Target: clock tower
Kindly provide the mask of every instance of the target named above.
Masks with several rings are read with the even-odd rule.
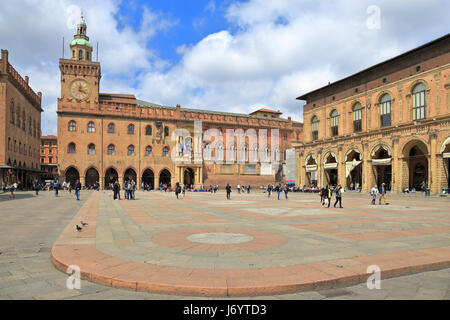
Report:
[[[61,85],[61,97],[58,101],[58,109],[59,111],[70,106],[72,110],[75,109],[93,108],[98,107],[99,101],[99,88],[101,76],[101,72],[100,63],[92,61],[92,54],[93,48],[89,41],[87,34],[87,25],[83,16],[77,26],[77,33],[70,45],[70,59],[60,59]]]

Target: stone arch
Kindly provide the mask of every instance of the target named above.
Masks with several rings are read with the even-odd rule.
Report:
[[[99,170],[94,166],[90,166],[85,172],[85,185],[88,187],[94,187],[95,185],[100,183],[100,179]]]
[[[119,176],[117,168],[116,168],[113,166],[109,166],[105,171],[104,179],[105,181],[104,188],[106,189],[110,189],[110,184],[119,181]]]
[[[159,184],[162,184],[171,185],[171,181],[173,174],[171,170],[167,168],[162,168],[164,169],[161,169],[158,176],[159,176]]]
[[[413,90],[419,83],[423,83],[425,86],[427,91],[430,90],[430,86],[428,82],[423,78],[419,78],[421,79],[417,79],[410,84],[408,88],[408,94],[412,94]]]
[[[346,162],[347,161],[353,161],[349,159],[349,155],[350,156],[352,152],[359,154],[360,161],[364,160],[363,159],[363,155],[358,147],[354,146],[347,150],[347,151],[344,158]]]
[[[128,181],[134,180],[135,183],[137,183],[137,171],[133,166],[129,166],[128,168],[124,170],[123,175],[123,180],[125,181],[129,180]]]
[[[70,166],[64,170],[66,183],[67,182],[71,184],[72,188],[75,186],[76,181],[80,179],[79,169],[75,166]]]
[[[370,153],[370,155],[372,159],[376,159],[375,157],[378,155],[382,148],[383,149],[384,149],[391,158],[392,156],[392,151],[388,144],[387,144],[383,142],[381,143],[379,143],[373,147]]]
[[[448,137],[442,144],[440,149],[440,153],[449,152],[450,152],[450,137]]]
[[[316,156],[312,153],[311,153],[309,154],[308,154],[305,160],[305,166],[312,165],[318,165],[318,161]],[[312,160],[314,160],[315,164],[312,164]]]
[[[410,190],[414,188],[418,191],[424,191],[425,188],[429,187],[429,159],[428,161],[429,152],[427,144],[421,137],[416,137],[411,139],[404,143],[401,150],[402,150],[403,159],[405,160],[407,176],[408,186]]]
[[[409,157],[409,153],[412,147],[413,147],[417,144],[419,145],[422,152],[427,156],[429,152],[427,147],[428,143],[421,137],[418,136],[411,138],[404,142],[401,148],[403,157]]]
[[[336,154],[335,152],[334,154],[334,152],[330,150],[326,152],[323,158],[323,163],[325,164],[329,162],[327,162],[330,157],[330,156],[334,158],[336,160],[336,164],[338,162],[338,158]]]
[[[144,169],[141,174],[141,180],[143,184],[144,182],[144,188],[147,188],[148,191],[153,190],[154,190],[155,186],[155,177],[154,170],[150,167],[148,167]]]

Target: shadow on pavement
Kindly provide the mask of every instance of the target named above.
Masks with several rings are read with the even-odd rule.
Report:
[[[0,202],[5,201],[11,201],[16,200],[33,198],[36,197],[32,194],[26,193],[15,193],[15,199],[11,199],[10,196],[10,192],[6,192],[8,193],[4,193],[0,194]]]

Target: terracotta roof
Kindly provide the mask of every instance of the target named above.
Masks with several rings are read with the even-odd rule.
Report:
[[[255,111],[249,114],[251,115],[258,112],[264,112],[276,114],[282,114],[282,112],[278,111],[271,110],[269,109],[262,108],[260,109]]]
[[[100,93],[99,96],[100,102],[112,102],[130,104],[136,104],[136,98],[134,95],[126,94],[114,94],[104,93]]]

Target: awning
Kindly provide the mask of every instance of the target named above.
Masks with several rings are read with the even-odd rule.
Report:
[[[443,158],[448,159],[446,158],[450,158],[450,153],[443,153]]]
[[[361,164],[362,161],[358,161],[355,159],[351,162],[346,162],[346,177],[349,177],[350,173],[360,164]]]
[[[338,165],[338,163],[326,163],[325,165],[324,163],[324,167],[325,171],[327,169],[337,169]]]
[[[317,171],[317,165],[307,165],[306,168],[306,172],[310,172]]]
[[[388,158],[386,159],[373,159],[372,161],[372,165],[375,166],[386,165],[390,165],[392,160],[392,158]]]

